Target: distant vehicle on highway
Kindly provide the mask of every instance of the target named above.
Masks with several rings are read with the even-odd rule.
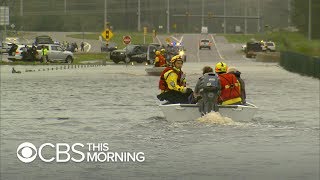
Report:
[[[212,43],[207,39],[201,39],[199,43],[199,47],[200,51],[202,48],[206,48],[210,50],[211,48]]]
[[[207,34],[208,32],[208,27],[204,26],[202,26],[201,29],[201,33],[203,34]]]
[[[54,42],[50,36],[42,35],[44,36],[37,36],[35,39],[35,45],[44,44],[54,44]]]

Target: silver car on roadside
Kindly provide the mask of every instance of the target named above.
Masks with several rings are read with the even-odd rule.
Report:
[[[37,50],[38,54],[37,59],[41,59],[42,57],[42,51],[41,53],[42,46],[45,46],[48,50],[48,60],[51,62],[63,62],[71,64],[73,62],[74,58],[73,52],[67,51],[59,45],[53,44],[40,44],[37,46]]]

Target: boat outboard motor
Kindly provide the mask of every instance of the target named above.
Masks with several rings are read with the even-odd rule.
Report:
[[[218,112],[219,110],[218,104],[218,100],[220,93],[221,87],[220,82],[218,78],[218,75],[212,72],[208,73],[205,73],[200,84],[200,94],[202,98],[198,103],[199,105],[199,110],[202,114],[203,115],[208,113],[212,111]]]

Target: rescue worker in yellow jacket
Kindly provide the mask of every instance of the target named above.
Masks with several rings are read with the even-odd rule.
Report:
[[[192,96],[193,91],[192,90],[192,89],[186,87],[186,84],[185,75],[181,69],[183,65],[183,61],[180,55],[175,55],[171,60],[172,66],[168,67],[161,73],[159,83],[159,89],[161,90],[161,94],[157,96],[159,100],[164,101],[162,100],[166,100],[170,103],[177,103],[188,104],[189,102],[189,96]]]
[[[42,44],[41,55],[41,61],[46,63],[47,61],[48,63],[48,49],[43,45]]]

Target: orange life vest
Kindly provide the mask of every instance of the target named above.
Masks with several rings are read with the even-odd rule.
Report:
[[[160,55],[159,58],[159,66],[161,67],[167,64],[166,61],[166,60],[163,55]]]
[[[226,74],[219,74],[219,78],[221,86],[221,92],[219,100],[220,103],[225,104],[231,104],[239,102],[241,102],[241,90],[240,84],[234,74],[224,73]]]
[[[166,60],[163,55],[158,55],[155,57],[158,57],[159,61],[160,62],[156,62],[155,66],[157,67],[161,67],[167,64]]]
[[[159,89],[163,91],[167,91],[171,89],[168,88],[168,86],[166,82],[166,77],[165,79],[164,74],[170,70],[174,70],[170,73],[176,73],[178,76],[177,82],[179,86],[183,86],[183,82],[181,82],[181,77],[183,73],[182,71],[179,72],[175,70],[175,69],[171,67],[167,67],[167,68],[163,70],[160,76],[159,85]]]

